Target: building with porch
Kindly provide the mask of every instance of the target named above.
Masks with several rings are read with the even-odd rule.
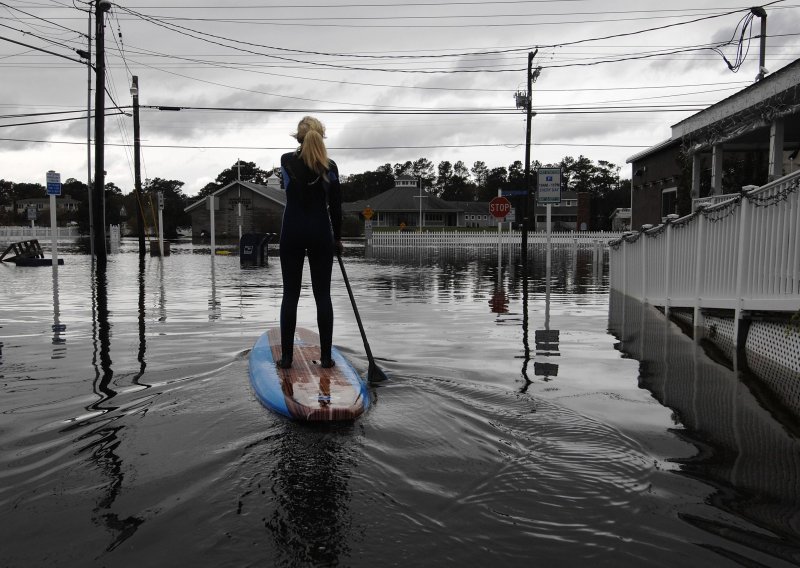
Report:
[[[280,180],[276,177],[269,177],[267,186],[244,181],[235,181],[221,188],[212,194],[218,206],[215,212],[215,235],[218,242],[238,242],[240,234],[255,233],[280,233],[282,218],[286,203],[285,191],[280,188]],[[207,242],[210,238],[210,216],[209,201],[204,197],[184,209],[191,215],[192,235],[193,242]]]
[[[686,214],[701,200],[715,201],[725,194],[739,192],[743,186],[753,185],[758,186],[793,172],[800,144],[800,59],[748,87],[672,126],[671,138],[627,159],[632,167],[631,205],[632,209],[631,225],[658,224],[671,213]]]
[[[17,213],[23,214],[30,208],[34,208],[40,213],[49,212],[50,206],[50,197],[32,198],[21,199],[16,202],[16,207]],[[65,196],[57,196],[56,201],[56,205],[57,211],[71,212],[78,211],[79,206],[79,202],[66,194]]]

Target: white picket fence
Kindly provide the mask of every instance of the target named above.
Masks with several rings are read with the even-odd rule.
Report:
[[[637,233],[628,233],[620,239],[611,243],[610,260],[610,287],[650,304],[673,308],[694,308],[694,326],[700,327],[703,308],[734,309],[737,323],[743,311],[779,311],[792,312],[800,309],[800,171],[765,185],[685,216]]]
[[[51,231],[50,227],[10,226],[0,226],[0,242],[11,242],[32,239],[47,239],[51,238]],[[78,227],[73,226],[67,227],[58,227],[57,235],[59,239],[75,239],[79,237]]]
[[[521,247],[522,232],[504,230],[500,235],[496,229],[483,231],[434,231],[374,232],[366,242],[367,246],[378,247],[441,248],[471,248],[497,247],[499,240],[504,246]],[[551,243],[554,248],[587,248],[596,246],[598,242],[605,246],[610,240],[621,238],[622,232],[587,232],[560,232],[551,234]],[[528,233],[528,246],[533,248],[546,246],[547,238],[545,232]]]

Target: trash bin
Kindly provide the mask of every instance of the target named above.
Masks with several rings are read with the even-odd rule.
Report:
[[[267,252],[269,242],[271,242],[275,235],[274,233],[249,233],[242,235],[239,245],[240,259],[240,265],[245,266],[265,266],[268,262],[268,256]]]

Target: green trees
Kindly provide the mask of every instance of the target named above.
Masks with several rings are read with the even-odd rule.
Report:
[[[363,200],[386,191],[394,186],[394,171],[391,165],[388,163],[378,167],[375,171],[370,171],[359,174],[353,174],[347,177],[347,179],[341,183],[342,191],[342,197],[344,202]]]
[[[249,162],[238,160],[231,167],[223,170],[216,178],[214,182],[210,182],[200,190],[197,197],[204,197],[210,195],[219,189],[239,179],[250,182],[263,185],[267,184],[267,179],[275,173],[274,170],[264,170],[260,168],[253,162]]]

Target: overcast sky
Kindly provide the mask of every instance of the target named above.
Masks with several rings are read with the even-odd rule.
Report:
[[[709,18],[749,6],[732,0],[625,1],[621,0],[394,1],[390,0],[295,0],[242,0],[236,3],[211,0],[133,0],[114,5],[106,20],[107,86],[119,106],[130,105],[130,75],[139,76],[141,106],[297,109],[303,113],[182,110],[175,112],[142,109],[143,176],[182,180],[190,196],[240,158],[270,169],[295,144],[290,134],[303,114],[317,115],[327,126],[329,151],[344,175],[427,156],[433,163],[484,160],[491,168],[524,159],[525,116],[515,109],[514,91],[525,88],[527,52],[541,45],[533,64],[543,68],[533,90],[534,109],[532,158],[548,164],[568,155],[615,162],[628,177],[627,157],[670,136],[669,126],[751,84],[758,70],[758,40],[754,40],[739,73],[732,73],[720,55],[708,50],[613,62],[608,61],[729,41],[746,11]],[[8,124],[82,115],[11,116],[87,108],[87,70],[83,65],[0,40],[0,178],[44,183],[47,169],[86,181],[86,120],[12,127]],[[69,48],[86,48],[87,3],[67,0],[0,0],[0,36],[77,58]],[[767,69],[774,72],[799,57],[800,5],[784,0],[768,7]],[[132,118],[106,117],[107,142],[106,177],[127,192],[133,187]],[[505,109],[506,114],[447,115],[322,113],[316,111],[423,109]],[[700,20],[696,22],[629,36],[565,45],[572,42]],[[646,112],[613,113],[611,109],[650,106]],[[562,114],[569,106],[602,112]],[[737,46],[721,49],[734,62]],[[678,112],[651,106],[683,109]]]

